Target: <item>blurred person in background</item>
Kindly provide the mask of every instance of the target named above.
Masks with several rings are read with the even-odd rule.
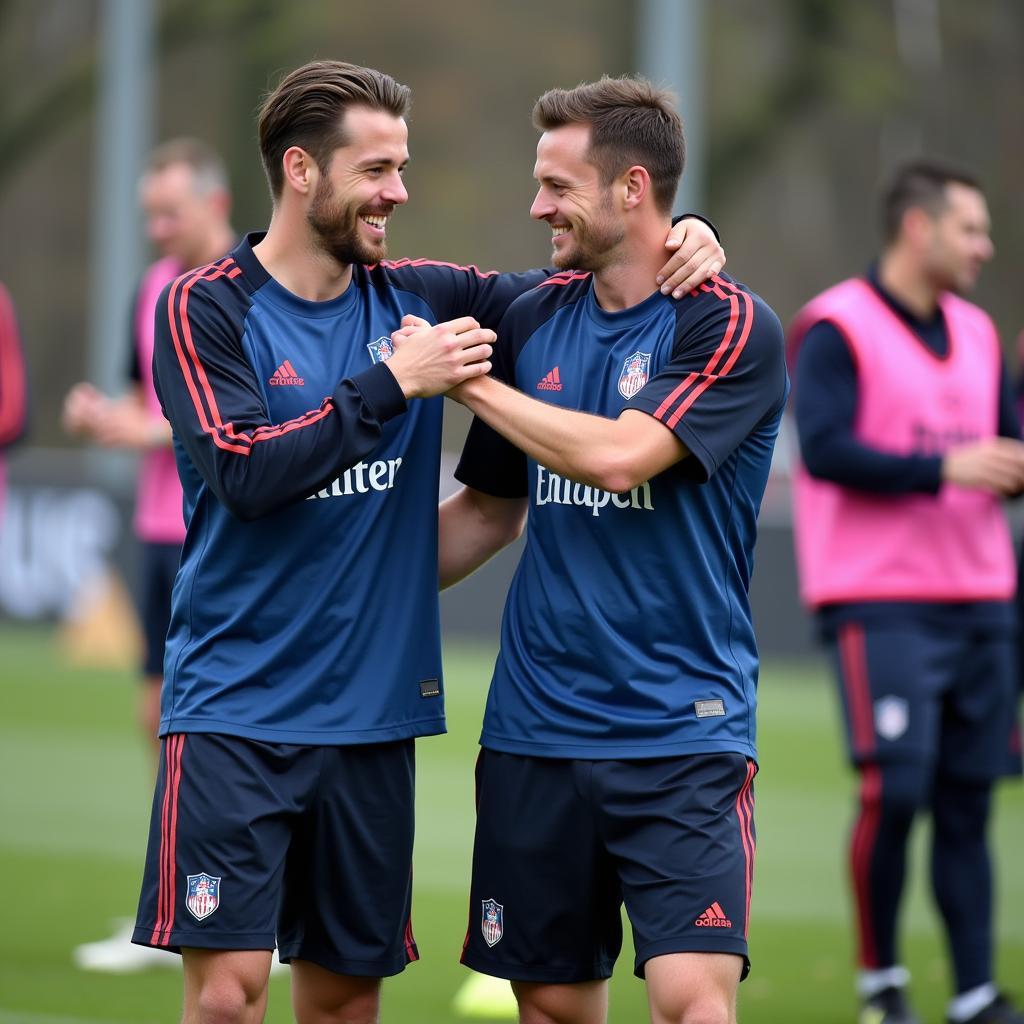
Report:
[[[504,275],[430,260],[385,260],[389,217],[409,198],[401,176],[407,163],[409,89],[378,70],[319,60],[287,74],[263,103],[258,120],[260,150],[274,206],[269,229],[246,237],[225,259],[174,280],[161,297],[154,348],[155,387],[172,427],[188,522],[168,635],[160,731],[163,746],[134,942],[183,953],[185,1021],[258,1023],[264,1016],[272,948],[292,964],[292,1006],[299,1024],[377,1021],[381,980],[419,958],[410,920],[415,737],[444,732],[438,595],[437,502],[443,393],[462,379],[488,371],[492,329],[514,297],[550,275],[545,269]],[[695,286],[721,263],[721,250],[708,227],[689,220],[676,234],[684,243],[662,271],[668,285]],[[443,322],[395,352],[390,337],[406,312]],[[703,270],[676,275],[692,257]]]
[[[2,530],[6,490],[6,475],[2,452],[20,438],[26,426],[27,414],[27,395],[26,374],[22,347],[14,305],[6,288],[0,283],[0,530]]]
[[[947,1008],[951,1024],[1024,1024],[1024,1015],[995,987],[993,969],[993,875],[986,835],[994,784],[1005,769],[1017,686],[1014,554],[1002,500],[1024,490],[1024,451],[1012,388],[994,325],[986,313],[965,300],[993,251],[986,199],[972,174],[925,159],[899,169],[883,198],[884,249],[865,276],[844,281],[816,297],[798,313],[788,334],[801,462],[795,480],[796,546],[802,598],[815,612],[837,674],[851,759],[861,779],[849,854],[859,950],[858,990],[864,1024],[910,1024],[917,1021],[908,996],[909,973],[900,961],[897,929],[911,824],[922,811],[932,818],[931,877],[952,960],[956,991]]]
[[[135,294],[130,323],[131,338],[129,368],[130,392],[122,398],[108,397],[86,381],[75,385],[65,398],[63,419],[66,430],[105,448],[131,449],[140,453],[133,529],[140,542],[141,573],[137,591],[144,646],[138,721],[155,756],[159,748],[157,736],[165,641],[169,622],[171,594],[184,538],[183,496],[172,449],[171,427],[162,412],[154,389],[152,365],[155,314],[158,298],[165,285],[187,270],[210,262],[230,251],[236,240],[230,221],[231,200],[225,165],[217,152],[199,139],[185,137],[168,140],[153,150],[140,181],[139,196],[149,241],[162,257],[145,270]],[[154,965],[177,966],[178,959],[130,942],[133,923],[127,920],[110,939],[81,945],[74,952],[75,963],[88,970],[128,971]]]
[[[569,90],[551,90],[536,103],[538,191],[530,215],[549,225],[557,274],[514,302],[498,328],[494,377],[471,379],[451,393],[476,414],[456,475],[466,486],[440,507],[441,585],[462,579],[529,523],[526,544],[508,593],[480,743],[470,922],[462,962],[480,972],[511,980],[524,1024],[598,1024],[608,1017],[608,980],[621,947],[623,902],[633,930],[636,976],[645,979],[652,1022],[735,1022],[737,985],[749,968],[747,939],[754,856],[755,703],[758,660],[748,597],[757,515],[788,390],[781,324],[764,301],[738,282],[720,275],[678,300],[658,292],[654,279],[684,157],[683,130],[670,96],[641,78],[605,79]]]

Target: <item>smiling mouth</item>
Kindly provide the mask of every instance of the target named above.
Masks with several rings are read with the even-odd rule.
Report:
[[[361,215],[361,219],[372,227],[385,232],[388,218],[386,215]]]
[[[551,227],[553,239],[571,232],[571,227],[566,225],[552,225]]]

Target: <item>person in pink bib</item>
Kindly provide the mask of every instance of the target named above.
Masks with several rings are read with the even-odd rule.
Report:
[[[163,143],[150,154],[139,190],[149,240],[162,257],[146,269],[137,288],[131,316],[130,391],[121,398],[110,398],[86,381],[75,385],[64,400],[64,428],[103,447],[134,450],[140,453],[133,527],[140,544],[141,571],[137,590],[144,643],[139,718],[145,737],[157,754],[159,747],[157,737],[165,641],[169,621],[171,596],[185,533],[182,490],[174,458],[170,425],[163,415],[153,384],[152,362],[156,305],[163,287],[190,268],[203,265],[229,252],[236,240],[229,218],[231,202],[226,171],[221,157],[203,141],[183,136]],[[75,952],[76,962],[85,969],[128,970],[155,962],[176,966],[177,958],[130,944],[131,924],[127,924],[113,938],[80,946]]]
[[[849,853],[858,943],[861,1022],[917,1024],[907,995],[909,974],[899,959],[897,929],[910,824],[922,810],[932,818],[931,880],[950,948],[955,986],[947,1017],[954,1024],[1024,1024],[1024,1015],[995,987],[993,969],[993,880],[986,834],[994,783],[1005,771],[1016,696],[1015,560],[1003,500],[1024,490],[1024,442],[996,330],[987,313],[964,299],[994,251],[985,196],[971,174],[924,159],[899,169],[883,199],[885,244],[880,258],[864,277],[849,278],[820,294],[799,311],[787,335],[801,458],[795,477],[796,550],[802,598],[816,616],[836,669],[851,759],[861,778]]]
[[[14,305],[5,287],[0,283],[0,530],[2,526],[6,489],[6,475],[3,451],[21,437],[24,430],[27,416],[27,392],[25,367],[19,330]]]

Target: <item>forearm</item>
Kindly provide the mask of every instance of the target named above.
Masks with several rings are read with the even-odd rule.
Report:
[[[942,480],[942,457],[917,454],[899,455],[881,451],[858,442],[852,435],[836,435],[801,437],[801,449],[804,462],[811,475],[849,488],[882,495],[901,495],[913,493],[936,494],[940,488]]]
[[[442,590],[460,581],[475,571],[500,550],[518,537],[525,522],[526,508],[525,499],[505,499],[489,498],[466,487],[441,504],[438,511],[439,525],[439,586]]]
[[[370,454],[379,444],[383,423],[406,407],[396,385],[393,399],[382,403],[378,394],[373,402],[359,387],[356,379],[345,379],[320,407],[283,424],[268,424],[243,411],[215,426],[204,424],[178,393],[165,401],[175,432],[197,469],[222,504],[239,519],[250,520],[267,515],[322,488],[336,476]],[[220,410],[230,415],[230,406]],[[365,386],[366,374],[359,375]]]
[[[628,489],[636,482],[630,480],[622,465],[618,421],[561,408],[532,399],[490,377],[481,377],[459,388],[458,400],[529,456],[553,472],[585,484],[618,493]]]

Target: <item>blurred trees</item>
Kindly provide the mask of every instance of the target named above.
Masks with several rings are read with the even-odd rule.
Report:
[[[973,166],[986,184],[995,227],[998,260],[983,274],[978,300],[994,314],[1007,341],[1024,325],[1017,285],[1024,249],[1018,182],[1024,147],[1022,127],[1024,5],[1012,0],[862,0],[717,0],[708,8],[708,197],[704,207],[724,232],[732,270],[764,295],[785,320],[814,290],[864,267],[876,248],[877,184],[897,159],[915,152],[935,152]],[[396,255],[428,255],[514,269],[546,261],[547,234],[528,220],[534,133],[528,117],[533,100],[547,87],[635,70],[632,5],[618,0],[565,0],[556,6],[536,0],[452,0],[434,5],[395,0],[386,6],[337,0],[160,0],[158,97],[154,135],[198,134],[224,150],[233,177],[238,230],[260,228],[270,209],[255,144],[254,115],[261,96],[283,72],[313,57],[333,57],[381,67],[413,87],[409,206],[395,217],[391,251]],[[97,0],[0,0],[0,273],[17,300],[33,368],[34,443],[62,443],[55,421],[64,388],[83,373],[94,87]]]

